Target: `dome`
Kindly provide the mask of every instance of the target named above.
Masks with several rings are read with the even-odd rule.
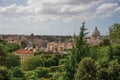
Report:
[[[97,28],[96,26],[95,29],[92,34],[92,37],[98,38],[96,37],[100,36],[100,33],[98,29]]]

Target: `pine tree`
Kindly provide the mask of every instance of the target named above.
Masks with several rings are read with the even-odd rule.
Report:
[[[78,64],[82,58],[83,58],[87,55],[86,50],[87,50],[87,46],[86,42],[85,37],[88,33],[84,31],[88,30],[85,28],[85,23],[83,21],[82,26],[81,28],[80,26],[80,33],[78,37],[76,39],[75,48],[74,52],[75,50],[74,54],[75,52],[75,63]]]
[[[76,37],[75,41],[75,45],[73,45],[73,47],[70,57],[68,61],[68,66],[67,64],[66,71],[65,80],[74,80],[74,76],[77,68],[78,67],[78,63],[80,62],[82,58],[83,58],[88,54],[86,52],[87,48],[85,39],[84,39],[87,33],[84,31],[88,30],[85,28],[85,23],[82,23],[82,27],[80,28],[80,32],[79,36]]]

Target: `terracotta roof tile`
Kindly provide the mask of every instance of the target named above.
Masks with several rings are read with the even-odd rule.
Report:
[[[26,54],[34,54],[34,52],[29,50],[20,49],[18,50],[13,52],[13,53]]]

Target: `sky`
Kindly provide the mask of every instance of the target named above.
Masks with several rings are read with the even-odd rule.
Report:
[[[98,30],[100,31],[101,35],[108,35],[108,31],[109,27],[115,23],[120,23],[120,0],[0,0],[0,34],[20,34],[29,35],[32,33],[34,33],[36,35],[68,35],[79,34],[82,23],[83,22],[85,21],[85,25],[88,30],[86,30],[88,31],[90,36],[97,25]]]

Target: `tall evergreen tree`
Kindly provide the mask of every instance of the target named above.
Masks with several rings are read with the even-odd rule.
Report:
[[[79,36],[76,37],[75,41],[75,45],[73,45],[73,47],[70,57],[68,61],[69,61],[67,66],[66,67],[66,71],[65,80],[74,80],[74,75],[76,70],[78,66],[78,64],[81,60],[83,58],[88,54],[86,52],[87,48],[86,43],[85,39],[84,39],[87,33],[84,31],[88,30],[85,28],[85,23],[83,22],[81,27],[80,28],[80,32]]]
[[[74,51],[75,55],[75,63],[78,64],[82,58],[83,58],[87,55],[86,50],[87,50],[87,46],[86,42],[85,37],[88,33],[86,31],[87,29],[85,27],[85,23],[83,21],[82,26],[81,28],[80,26],[80,33],[78,37],[76,37],[75,46],[75,51],[74,49],[75,53]]]

